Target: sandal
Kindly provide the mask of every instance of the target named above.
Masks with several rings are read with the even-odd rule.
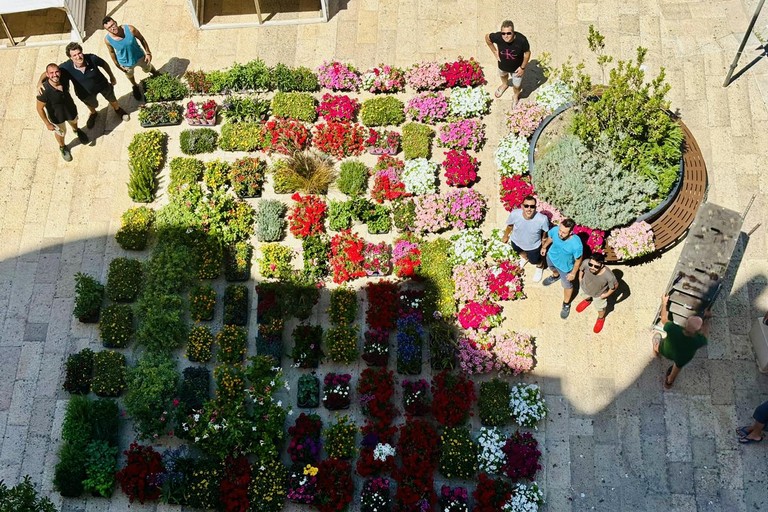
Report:
[[[741,444],[749,444],[758,443],[762,441],[764,437],[759,438],[758,440],[746,437],[740,437],[737,441]]]
[[[499,86],[496,90],[495,95],[496,99],[501,98],[501,97],[508,88],[508,87]]]
[[[670,374],[672,370],[672,366],[670,366],[667,371],[665,376],[664,383],[664,388],[666,389],[670,389],[674,383],[670,383],[668,379]]]
[[[749,427],[745,426],[737,429],[736,431],[739,437],[747,437],[747,434],[748,436],[750,430]]]

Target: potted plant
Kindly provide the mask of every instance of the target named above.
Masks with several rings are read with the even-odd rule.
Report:
[[[317,377],[313,375],[303,375],[299,377],[297,395],[297,405],[301,408],[315,408],[319,406],[319,394],[320,390],[319,381]]]
[[[350,386],[351,374],[345,374],[329,373],[324,377],[323,400],[323,405],[330,410],[339,410],[349,408],[350,404]]]
[[[76,283],[75,288],[76,297],[73,314],[80,322],[87,323],[94,323],[98,322],[100,310],[104,295],[104,286],[91,276],[81,273],[76,273],[75,278]]]
[[[190,126],[212,126],[216,125],[217,119],[217,104],[215,100],[211,99],[204,102],[199,102],[189,101],[186,106],[186,110],[184,116]]]
[[[370,128],[369,131],[369,135],[365,142],[368,153],[375,155],[394,155],[399,152],[400,144],[400,134],[394,131]]]
[[[162,103],[154,103],[142,105],[139,110],[138,118],[141,126],[145,128],[176,125],[180,124],[182,120],[183,108],[178,104],[174,102],[164,102]]]

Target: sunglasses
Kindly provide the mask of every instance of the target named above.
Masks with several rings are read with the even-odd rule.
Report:
[[[532,209],[536,208],[536,205],[534,204],[524,204],[522,205],[524,208],[528,208]]]
[[[502,35],[510,35],[514,34],[514,32],[501,32]]]
[[[594,264],[590,263],[588,264],[590,268],[594,268],[598,269],[602,267],[602,264]]]

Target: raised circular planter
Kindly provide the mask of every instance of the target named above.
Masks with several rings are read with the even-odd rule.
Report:
[[[683,153],[680,163],[678,178],[669,195],[653,209],[640,215],[635,221],[644,221],[651,224],[656,242],[656,255],[672,247],[685,236],[699,206],[706,196],[707,184],[706,167],[699,147],[690,131],[680,119],[676,120],[684,132]],[[546,118],[542,122],[531,137],[529,148],[529,174],[533,177],[536,144],[541,134],[554,119],[573,106],[573,102],[562,106]],[[636,260],[622,261],[610,247],[606,245],[605,249],[607,261],[613,263],[631,263]]]

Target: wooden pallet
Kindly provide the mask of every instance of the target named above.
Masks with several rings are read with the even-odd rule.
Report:
[[[672,247],[684,238],[695,217],[699,207],[705,199],[708,183],[706,165],[701,150],[691,132],[683,122],[678,120],[684,134],[683,173],[681,186],[672,203],[656,218],[650,222],[654,235],[654,241],[657,252],[662,252]],[[608,262],[618,262],[619,258],[610,246],[606,246],[606,258]]]
[[[738,212],[705,202],[700,208],[689,230],[688,236],[667,288],[669,297],[669,319],[679,325],[684,325],[687,318],[693,315],[699,315],[715,301],[720,290],[741,230],[743,218]],[[660,309],[654,322],[655,327],[660,329]]]

